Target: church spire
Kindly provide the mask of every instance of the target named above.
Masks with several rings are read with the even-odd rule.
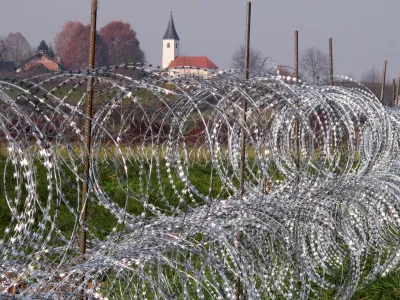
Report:
[[[174,21],[173,22],[172,10],[171,13],[169,23],[167,29],[163,38],[165,40],[180,40],[175,28]]]

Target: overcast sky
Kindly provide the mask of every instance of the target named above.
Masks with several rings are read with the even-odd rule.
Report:
[[[328,52],[328,38],[333,36],[335,74],[352,74],[358,79],[362,73],[371,67],[382,69],[384,59],[388,59],[388,76],[389,80],[400,75],[400,48],[399,29],[400,1],[396,0],[371,1],[367,0],[347,0],[325,1],[321,0],[281,1],[253,0],[251,45],[265,56],[271,57],[276,64],[293,65],[293,30],[299,30],[300,51],[312,45]],[[238,0],[100,0],[98,20],[98,28],[113,20],[122,20],[131,24],[137,35],[148,62],[161,64],[161,52],[162,38],[167,27],[171,6],[177,31],[181,40],[181,55],[206,55],[220,68],[230,68],[232,54],[240,44],[244,44],[245,18],[246,1]],[[0,0],[0,37],[19,30],[33,46],[37,46],[41,39],[52,42],[64,23],[70,20],[80,21],[86,24],[90,21],[90,0]]]

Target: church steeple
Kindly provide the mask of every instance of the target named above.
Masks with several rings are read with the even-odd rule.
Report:
[[[164,35],[163,40],[180,40],[175,28],[174,22],[172,14],[172,10],[171,13],[169,23],[166,31]]]
[[[168,26],[163,38],[162,61],[162,66],[163,68],[167,68],[170,63],[175,60],[176,57],[179,56],[179,49],[180,39],[176,31],[173,18],[172,15],[172,10],[171,12],[170,19],[168,25]]]

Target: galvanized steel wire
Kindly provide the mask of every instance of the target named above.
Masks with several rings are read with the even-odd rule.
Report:
[[[318,296],[321,290],[333,289],[338,299],[349,299],[360,285],[397,268],[399,263],[400,184],[398,156],[400,123],[398,110],[384,107],[368,89],[356,82],[349,86],[311,85],[303,81],[277,74],[252,72],[248,81],[238,79],[243,70],[225,70],[204,78],[177,72],[172,75],[152,65],[125,64],[82,72],[63,72],[53,75],[40,75],[27,79],[3,78],[0,82],[0,132],[3,172],[1,195],[11,217],[0,241],[1,295],[17,293],[21,296],[47,299],[76,298],[82,291],[87,298],[101,299],[232,299],[235,294],[235,280],[238,275],[247,299],[307,299]],[[93,78],[96,111],[92,120],[92,149],[90,159],[88,246],[84,263],[79,255],[80,197],[85,180],[83,165],[85,153],[83,131],[87,93],[85,86],[89,78]],[[98,228],[93,220],[104,216],[89,214],[93,205],[114,221],[111,228]],[[241,201],[240,174],[242,135],[246,137],[244,194]],[[205,178],[197,178],[196,168],[202,168]],[[247,102],[247,112],[243,115],[242,100]],[[66,231],[65,221],[74,223]],[[241,231],[240,242],[235,236]]]

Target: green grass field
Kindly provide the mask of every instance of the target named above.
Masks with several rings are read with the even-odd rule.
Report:
[[[161,165],[158,179],[156,171],[149,175],[147,166],[144,162],[141,167],[139,163],[128,163],[128,179],[122,185],[118,183],[118,176],[124,177],[118,165],[117,169],[113,161],[102,161],[98,166],[99,173],[98,177],[100,185],[106,194],[121,207],[126,207],[127,212],[136,215],[143,213],[143,205],[132,196],[127,203],[124,189],[127,184],[132,192],[140,195],[143,188],[141,183],[148,183],[147,191],[148,202],[168,212],[168,205],[160,201],[161,195],[159,189],[160,183],[168,200],[168,204],[174,207],[180,207],[181,211],[185,209],[172,189],[164,161]],[[356,293],[352,299],[400,299],[400,272],[394,272],[383,278],[379,278]],[[212,193],[208,193],[211,185],[210,176],[212,169],[210,164],[198,162],[190,164],[189,175],[189,180],[202,194],[219,199],[226,199],[229,195],[230,191],[222,188],[223,184],[217,177],[212,184]],[[17,196],[17,192],[14,188],[16,181],[14,177],[14,171],[9,164],[4,150],[0,158],[0,170],[4,170],[4,182],[0,186],[0,234],[3,238],[4,230],[9,226],[12,219],[5,195],[12,199]],[[90,231],[99,239],[105,238],[116,226],[119,230],[117,219],[106,209],[92,200],[89,204],[88,217]],[[70,205],[75,208],[77,214],[79,214],[78,200],[80,196],[72,183],[77,181],[75,176],[66,166],[62,166],[62,182],[61,186],[65,193]],[[70,235],[73,231],[76,220],[75,220],[65,204],[51,206],[51,214],[58,210],[57,226],[64,235]],[[48,182],[46,168],[37,160],[35,164],[38,199],[45,204],[48,194],[47,188]],[[332,299],[335,291],[321,291],[321,299]],[[176,175],[172,173],[172,178],[176,185],[176,189],[180,190],[185,187],[178,179]],[[25,210],[24,203],[21,202],[17,208],[18,212]],[[20,198],[24,199],[27,195],[27,191],[22,188]],[[36,216],[36,222],[40,221],[43,217],[39,212]],[[195,197],[197,205],[202,205],[201,199]],[[57,239],[50,242],[57,246]],[[281,176],[274,170],[270,170],[277,176]],[[147,180],[139,179],[147,174]],[[340,275],[337,279],[340,283]]]

